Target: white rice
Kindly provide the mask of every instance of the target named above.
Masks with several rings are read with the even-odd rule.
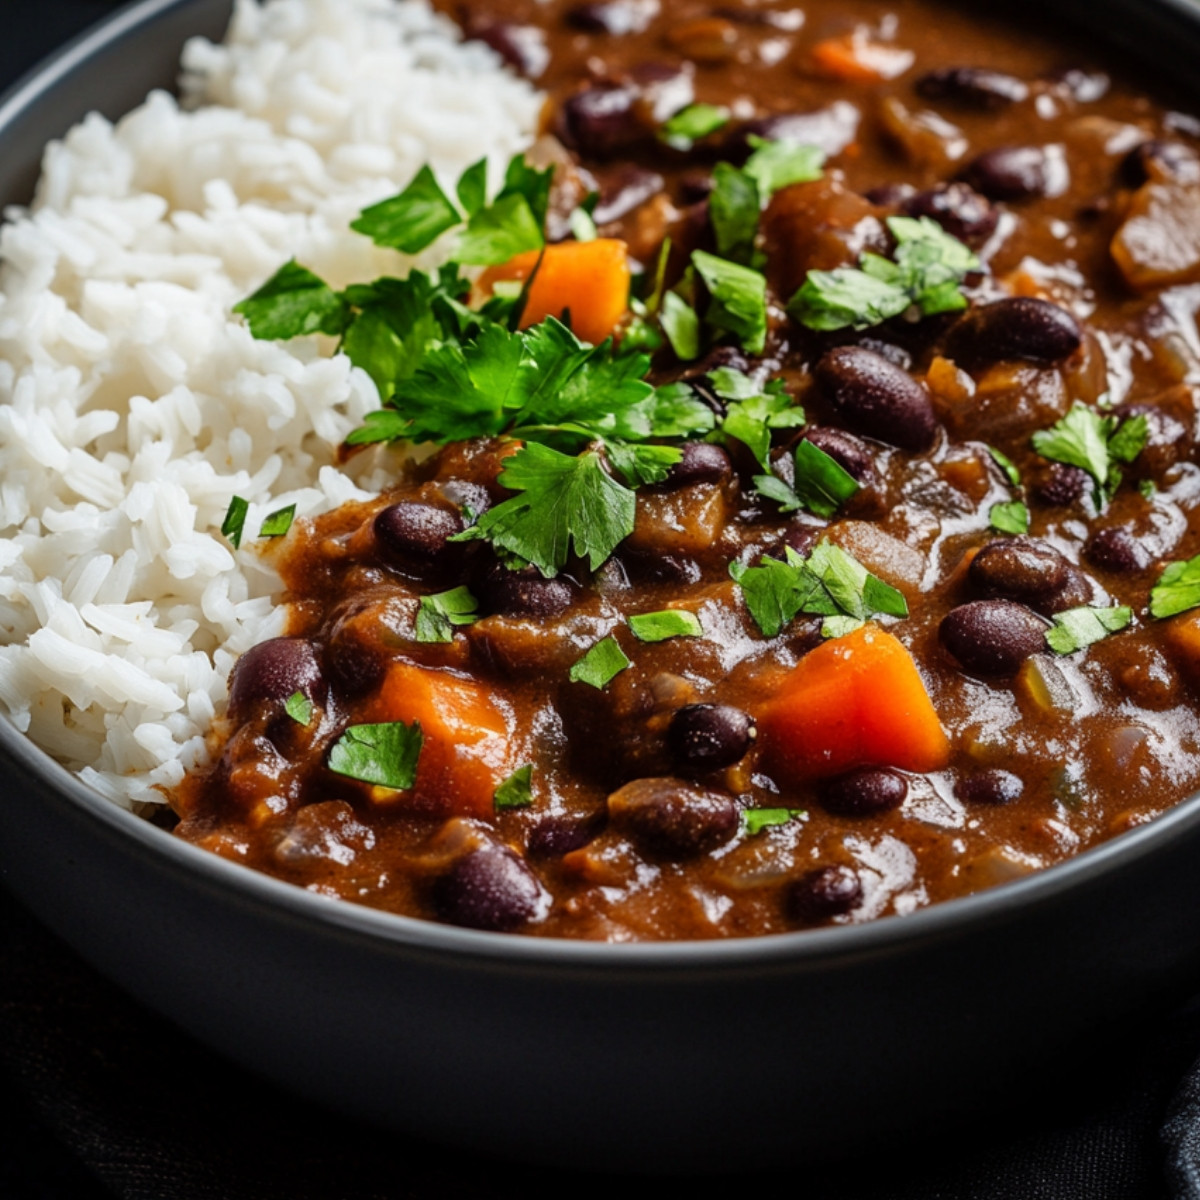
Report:
[[[446,183],[486,153],[496,180],[504,162],[533,135],[540,99],[479,43],[461,44],[453,26],[416,0],[240,0],[225,44],[190,42],[183,57],[182,102],[158,92],[115,126],[94,114],[47,150],[35,205],[9,213],[0,241],[0,704],[33,740],[123,806],[156,801],[205,755],[205,735],[225,704],[229,671],[238,654],[284,628],[277,577],[254,535],[266,513],[294,502],[305,517],[385,486],[394,464],[378,453],[360,456],[347,471],[333,466],[335,448],[379,401],[371,380],[315,338],[285,345],[255,341],[231,309],[293,255],[337,286],[439,261],[437,246],[414,261],[379,249],[347,227],[362,207],[399,190],[427,160]],[[250,500],[246,540],[236,553],[218,530],[234,494]]]

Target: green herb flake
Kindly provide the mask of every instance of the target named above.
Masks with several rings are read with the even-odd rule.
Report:
[[[989,512],[989,521],[993,529],[1001,533],[1023,534],[1029,531],[1030,515],[1027,507],[1021,500],[994,504]]]
[[[676,355],[681,361],[688,362],[698,358],[700,351],[700,321],[693,308],[674,292],[668,292],[663,296],[659,320],[662,330]]]
[[[1066,415],[1049,429],[1035,432],[1031,440],[1034,449],[1045,458],[1083,469],[1092,477],[1095,485],[1094,500],[1099,509],[1113,494],[1123,477],[1117,462],[1131,463],[1144,446],[1149,432],[1147,419],[1144,414],[1122,421],[1115,415],[1104,415],[1077,401]]]
[[[757,184],[751,176],[727,163],[718,163],[713,172],[713,187],[709,197],[709,211],[711,224],[715,235],[718,254],[723,258],[748,265],[753,255],[760,214],[760,194]]]
[[[1131,623],[1133,616],[1132,608],[1125,606],[1107,608],[1083,606],[1053,615],[1054,628],[1046,631],[1045,638],[1048,646],[1057,653],[1063,655],[1069,654],[1101,640],[1125,628]]]
[[[1152,500],[1157,493],[1157,487],[1154,481],[1150,479],[1144,479],[1138,482],[1138,490],[1142,497],[1147,500]]]
[[[806,420],[803,408],[795,404],[779,379],[761,386],[749,376],[732,368],[722,367],[710,373],[708,379],[716,394],[726,402],[726,414],[720,425],[720,432],[739,441],[749,448],[765,471],[769,469],[769,455],[772,431],[802,426]]]
[[[523,808],[531,806],[533,802],[532,782],[533,764],[527,764],[520,767],[501,783],[494,794],[494,808],[499,810]]]
[[[453,639],[454,627],[472,625],[478,618],[478,602],[466,586],[461,586],[443,593],[428,595],[421,598],[414,624],[416,640],[423,643],[450,643]]]
[[[296,508],[295,503],[267,515],[260,528],[260,537],[269,538],[281,537],[287,534],[293,524]]]
[[[652,613],[629,616],[628,623],[635,636],[641,641],[651,643],[658,642],[677,637],[704,637],[704,629],[698,617],[690,611],[679,609],[671,609]]]
[[[390,722],[349,726],[331,749],[328,758],[328,768],[336,773],[362,782],[396,790],[404,790],[412,787],[415,781],[423,737],[419,723]]]
[[[674,149],[687,151],[698,141],[721,129],[729,123],[730,113],[727,108],[704,103],[693,103],[677,112],[660,127],[659,138]]]
[[[460,204],[468,216],[472,216],[485,205],[487,190],[487,161],[486,157],[468,167],[459,178],[456,187],[456,193]]]
[[[1151,592],[1150,599],[1150,611],[1152,616],[1159,619],[1166,618],[1195,608],[1200,607],[1200,555],[1186,561],[1178,561],[1168,564]]]
[[[313,702],[305,695],[303,691],[297,690],[288,697],[285,703],[285,710],[288,716],[301,725],[306,727],[310,725],[312,721],[314,710]]]
[[[824,152],[816,147],[783,140],[773,141],[751,135],[749,140],[754,149],[742,170],[756,182],[763,204],[778,190],[796,183],[817,181],[823,176]]]
[[[744,349],[755,356],[764,350],[767,324],[766,311],[766,279],[760,272],[697,249],[692,253],[691,260],[709,292],[711,299],[703,319],[717,331],[729,333],[738,339]]]
[[[234,495],[231,500],[221,527],[221,533],[231,542],[235,549],[240,548],[245,522],[249,508],[249,502],[241,497]]]
[[[351,225],[352,229],[367,236],[378,245],[396,249],[406,254],[416,254],[428,247],[443,233],[459,224],[462,219],[456,207],[446,195],[429,166],[425,164],[406,188],[398,194],[366,208]],[[477,168],[469,168],[468,175]]]
[[[336,336],[344,331],[349,311],[343,298],[316,275],[293,260],[283,266],[252,295],[235,306],[233,311],[245,317],[253,336],[260,340],[284,340],[316,333],[323,333]]]
[[[632,665],[614,637],[609,636],[596,644],[570,668],[569,679],[574,682],[583,682],[601,691],[618,674]]]
[[[860,485],[843,466],[813,443],[803,439],[795,449],[795,493],[800,503],[816,516],[829,518],[860,490]]]
[[[568,219],[568,225],[572,234],[578,242],[588,242],[596,239],[598,235],[597,227],[590,213],[582,207],[577,207],[571,213]]]
[[[987,449],[990,456],[999,467],[1013,487],[1019,487],[1023,484],[1019,470],[1009,457],[996,448],[989,445]]]
[[[742,828],[744,835],[750,837],[758,835],[766,829],[783,825],[807,815],[806,810],[781,807],[746,808],[742,813]]]

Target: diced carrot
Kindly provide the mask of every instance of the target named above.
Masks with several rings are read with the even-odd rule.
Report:
[[[509,750],[511,729],[507,716],[480,684],[449,673],[398,661],[391,666],[379,692],[362,717],[362,723],[420,722],[423,738],[414,788],[406,795],[414,807],[444,815],[486,816],[492,812],[495,791],[511,771]]]
[[[821,74],[840,80],[858,82],[876,82],[897,77],[912,65],[914,58],[913,51],[874,41],[863,27],[846,34],[818,42],[812,49],[812,58],[815,66]]]
[[[1166,640],[1175,654],[1176,662],[1180,669],[1194,681],[1200,681],[1200,610],[1193,611],[1174,617],[1165,623]]]
[[[911,655],[895,637],[875,626],[869,625],[814,649],[787,675],[778,690],[757,715],[766,768],[786,782],[799,783],[831,777],[860,766],[888,766],[919,772],[941,769],[948,762],[949,744]]]
[[[525,329],[550,315],[563,320],[568,313],[572,330],[584,341],[598,344],[612,334],[628,309],[630,275],[625,242],[615,239],[596,239],[586,242],[565,242],[547,246],[533,282],[520,325]],[[537,263],[540,252],[528,251],[485,271],[479,281],[480,288],[489,295],[499,281],[525,281]]]

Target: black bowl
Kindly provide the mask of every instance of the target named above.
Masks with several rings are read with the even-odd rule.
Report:
[[[111,805],[0,721],[0,755],[8,782],[0,809],[0,864],[10,887],[82,955],[144,1002],[230,1057],[318,1101],[418,1135],[533,1159],[610,1168],[701,1169],[825,1156],[900,1133],[936,1148],[945,1122],[984,1107],[1021,1081],[1063,1072],[1072,1053],[1134,1009],[1159,1004],[1196,978],[1200,947],[1200,798],[1065,864],[996,890],[869,925],[721,943],[614,946],[510,937],[419,922],[313,896],[204,852]],[[43,144],[95,106],[115,116],[170,79],[185,36],[220,33],[230,0],[147,0],[122,12],[29,78],[0,105],[0,198],[27,199]],[[1200,16],[1180,3],[1088,4],[1088,15],[1137,12],[1139,46],[1182,70],[1200,47]]]

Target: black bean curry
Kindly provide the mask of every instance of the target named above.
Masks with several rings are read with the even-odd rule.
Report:
[[[389,493],[295,526],[269,549],[288,587],[290,634],[252,649],[237,663],[210,767],[191,776],[173,799],[180,837],[322,894],[476,928],[618,941],[753,935],[896,914],[1024,876],[1150,819],[1200,786],[1200,473],[1194,461],[1200,284],[1200,124],[1078,57],[1071,45],[929,3],[480,0],[450,13],[547,92],[543,135],[495,193],[475,167],[453,185],[424,172],[402,195],[366,211],[354,228],[408,253],[446,236],[453,262],[440,272],[334,291],[294,263],[241,306],[257,337],[324,332],[377,380],[384,406],[345,449],[401,438],[423,446]],[[226,531],[241,536],[236,500]]]

